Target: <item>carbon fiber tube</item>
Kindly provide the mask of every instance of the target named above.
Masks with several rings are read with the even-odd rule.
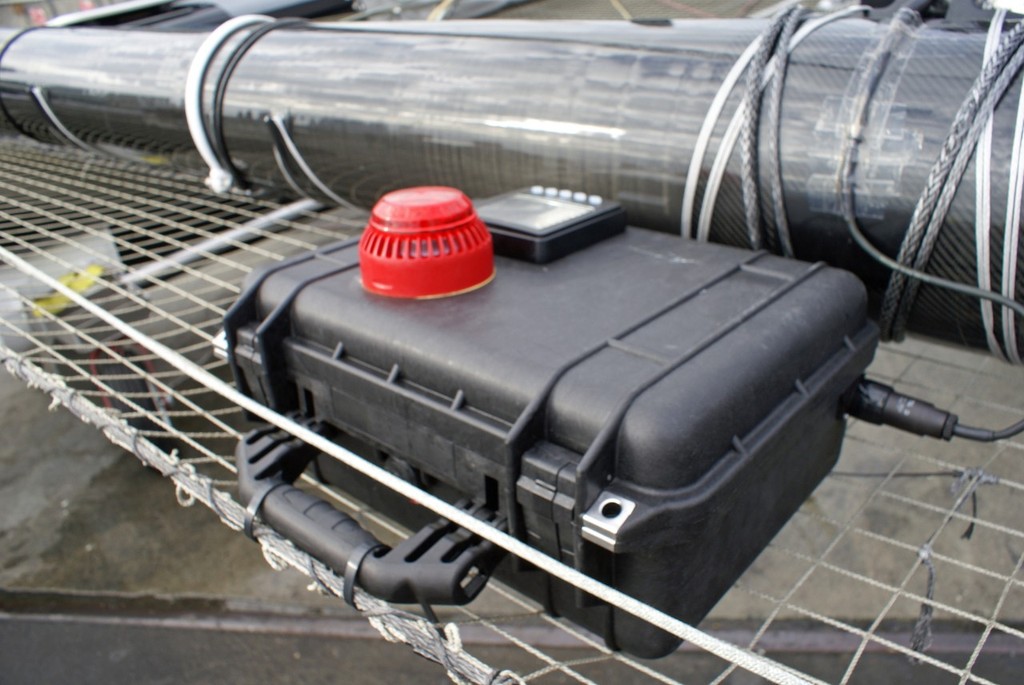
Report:
[[[645,23],[505,21],[340,25],[271,31],[243,55],[224,90],[223,142],[236,167],[254,187],[281,190],[295,184],[314,198],[324,197],[317,185],[367,206],[386,191],[416,184],[450,184],[478,197],[536,184],[585,190],[621,201],[634,225],[678,233],[684,182],[698,131],[725,74],[766,23],[759,20],[706,20]],[[155,161],[199,168],[182,107],[185,74],[204,35],[89,29],[44,29],[23,34],[7,49],[0,64],[3,108],[16,128],[46,141],[66,142],[30,94],[35,86],[63,127],[87,144],[140,150]],[[806,260],[823,260],[859,274],[877,307],[890,273],[853,244],[840,211],[837,176],[840,152],[861,96],[858,77],[889,28],[861,19],[844,19],[815,31],[791,54],[783,90],[778,146],[785,203],[795,255]],[[925,25],[907,35],[870,92],[870,115],[860,138],[854,183],[854,207],[863,232],[886,254],[896,255],[912,212],[956,112],[981,69],[985,32],[952,31]],[[975,347],[987,344],[977,301],[925,285],[910,319],[911,330]],[[944,225],[928,272],[962,282],[976,283],[973,163]],[[742,245],[747,241],[738,177],[739,153],[727,167],[710,234],[711,240]],[[1011,170],[1011,146],[996,143],[991,162],[992,207],[1005,209]],[[993,116],[993,140],[1012,141],[1020,86],[1019,76]],[[1000,283],[1005,211],[993,211],[991,277]],[[742,93],[732,95],[710,143],[713,154]],[[1024,278],[1019,278],[1014,298],[1024,301]],[[210,68],[214,78],[224,58]]]

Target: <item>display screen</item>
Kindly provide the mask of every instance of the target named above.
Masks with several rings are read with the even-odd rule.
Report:
[[[484,221],[539,234],[552,228],[581,218],[596,211],[594,206],[563,199],[523,193],[518,193],[496,199],[478,207],[479,214]]]

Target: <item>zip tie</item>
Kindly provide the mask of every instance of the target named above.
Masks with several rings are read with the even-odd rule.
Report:
[[[306,26],[308,22],[304,19],[296,18],[282,18],[261,25],[253,29],[231,49],[212,84],[213,93],[209,108],[209,127],[212,147],[218,160],[233,177],[240,178],[240,173],[228,153],[223,130],[223,109],[228,86],[238,66],[252,48],[268,34],[278,29],[291,27]]]
[[[958,496],[963,493],[967,484],[973,480],[973,482],[968,492],[973,492],[980,485],[992,485],[999,484],[1000,480],[998,476],[988,473],[980,468],[969,468],[959,472],[955,481],[950,487],[950,491],[953,496]]]
[[[147,349],[185,375],[244,410],[300,439],[320,451],[403,496],[414,500],[434,513],[521,558],[552,576],[741,668],[779,685],[801,685],[823,681],[799,673],[792,668],[707,633],[557,560],[461,509],[377,466],[310,429],[256,401],[161,342],[152,338],[0,245],[0,259],[66,297],[81,308]],[[266,545],[262,545],[269,564],[275,566],[268,555]]]
[[[222,165],[213,148],[203,114],[202,103],[205,81],[211,63],[225,43],[238,32],[248,27],[275,21],[272,17],[264,15],[243,15],[226,21],[209,34],[197,50],[190,64],[184,88],[184,108],[189,131],[194,145],[209,169],[209,174],[204,183],[215,193],[223,194],[236,185],[238,180],[233,173]]]
[[[276,488],[284,484],[273,480],[262,480],[257,486],[246,506],[245,514],[243,522],[243,532],[248,538],[256,540],[253,529],[255,520],[267,496]]]
[[[289,169],[280,151],[280,146],[275,143],[272,147],[272,152],[278,168],[289,187],[298,195],[306,198],[310,200],[316,200],[311,197],[310,193],[300,186]]]
[[[358,573],[362,564],[367,556],[383,546],[379,543],[375,542],[364,542],[351,552],[345,568],[344,575],[343,599],[351,607],[356,608],[354,596]]]

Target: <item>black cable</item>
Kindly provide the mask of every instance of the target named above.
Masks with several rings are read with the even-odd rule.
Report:
[[[844,217],[847,221],[848,229],[855,242],[870,256],[880,263],[894,271],[900,272],[923,283],[946,289],[967,296],[987,300],[1012,310],[1019,316],[1024,318],[1024,304],[1018,302],[1001,294],[939,277],[907,267],[897,262],[874,246],[863,233],[852,216],[845,216],[846,212],[844,206]]]
[[[221,164],[239,183],[243,184],[242,176],[228,154],[223,129],[223,108],[228,84],[236,68],[248,51],[265,35],[277,29],[298,26],[307,24],[307,20],[296,18],[284,18],[261,25],[250,31],[228,57],[226,63],[217,76],[210,111],[209,139],[215,154]]]
[[[992,442],[1012,437],[1024,432],[1024,419],[1002,430],[995,431],[976,427],[958,425],[954,428],[954,436],[975,441],[984,442]]]
[[[845,398],[845,409],[850,415],[877,425],[886,425],[919,435],[949,440],[954,436],[958,417],[952,413],[944,411],[925,401],[896,392],[892,387],[866,379],[862,379]]]
[[[954,437],[983,442],[991,442],[1011,437],[1024,432],[1024,420],[998,431],[960,425],[958,415],[939,409],[924,400],[896,392],[892,387],[868,379],[862,378],[844,398],[844,409],[850,415],[877,425],[886,425],[919,435],[949,440]]]
[[[840,208],[850,234],[859,247],[871,257],[893,271],[921,282],[972,297],[988,300],[1011,309],[1024,318],[1024,305],[1000,294],[932,275],[905,265],[893,259],[874,246],[861,230],[857,221],[854,208],[853,181],[857,149],[868,120],[871,99],[887,69],[896,44],[900,40],[902,29],[919,27],[921,18],[915,13],[907,10],[901,10],[892,21],[890,29],[868,67],[864,87],[858,95],[858,109],[850,126],[837,168],[836,191],[840,201]],[[883,338],[888,339],[887,332],[883,327]]]

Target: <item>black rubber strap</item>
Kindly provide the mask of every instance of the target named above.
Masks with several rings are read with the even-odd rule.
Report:
[[[356,581],[360,567],[367,556],[374,551],[383,546],[378,543],[366,542],[354,549],[350,555],[345,568],[344,578],[343,597],[344,601],[355,609],[354,598],[354,592]]]
[[[260,25],[252,29],[237,47],[233,49],[228,57],[225,65],[216,76],[213,82],[213,98],[210,108],[210,123],[203,117],[203,126],[207,128],[208,139],[215,154],[221,164],[232,176],[241,187],[248,187],[248,183],[236,166],[228,153],[223,130],[223,106],[228,83],[238,65],[247,52],[263,37],[274,30],[285,28],[302,26],[308,24],[306,19],[288,17]]]
[[[247,506],[243,526],[243,531],[246,536],[254,540],[253,527],[254,521],[260,510],[266,498],[272,491],[278,487],[286,484],[278,480],[264,480],[257,484]]]

